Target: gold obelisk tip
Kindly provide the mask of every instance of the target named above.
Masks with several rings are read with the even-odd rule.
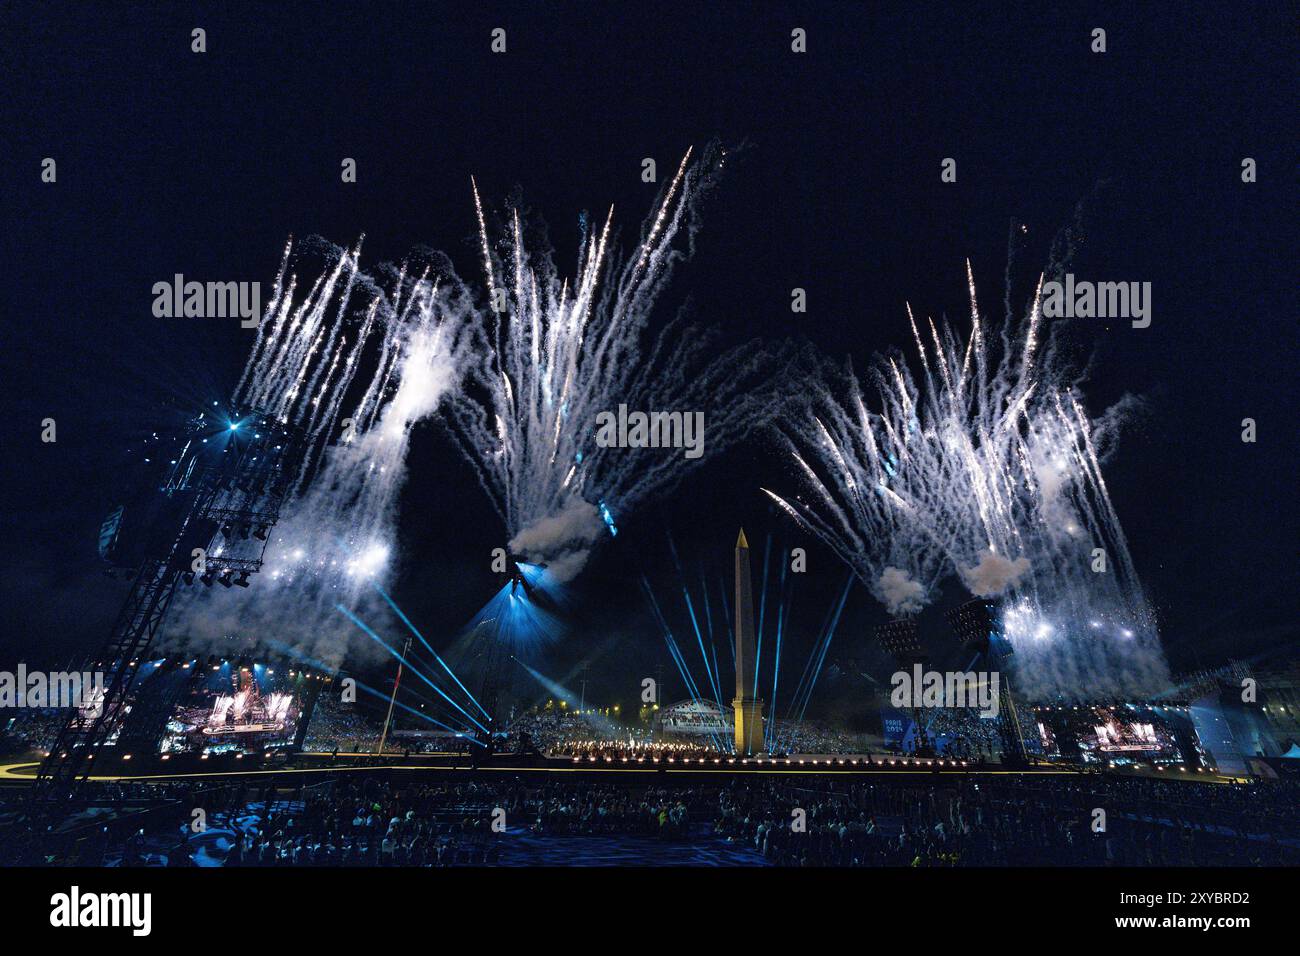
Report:
[[[736,546],[739,549],[748,549],[749,547],[743,528],[741,528],[739,534]]]

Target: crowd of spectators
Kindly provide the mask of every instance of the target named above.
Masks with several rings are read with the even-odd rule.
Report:
[[[1077,778],[989,782],[988,778],[964,777],[952,788],[866,783],[812,790],[773,782],[724,791],[718,832],[750,844],[772,863],[790,866],[1157,866],[1276,865],[1300,863],[1300,788],[1295,784],[1263,784],[1247,787],[1091,776]],[[791,821],[796,809],[802,812],[797,826]]]
[[[976,710],[967,708],[930,708],[924,712],[926,737],[935,745],[937,750],[949,756],[971,760],[992,760],[1001,748],[1002,716],[986,718],[981,716]],[[1037,738],[1026,738],[1026,744]]]
[[[772,752],[786,754],[864,754],[879,747],[879,738],[834,727],[812,720],[786,720],[778,719],[771,729]]]
[[[331,752],[337,750],[345,752],[370,752],[377,748],[382,729],[353,706],[336,701],[333,695],[322,694],[313,711],[304,740],[303,749],[308,752]]]
[[[602,716],[578,714],[565,708],[550,708],[529,711],[515,719],[508,728],[510,749],[517,750],[530,748],[547,755],[565,754],[572,745],[597,738],[645,742],[650,736],[644,729],[619,727]]]
[[[211,783],[101,784],[100,795],[123,806],[168,802],[175,810],[158,823],[155,838],[176,843],[168,861],[188,862],[191,837],[186,828],[195,807],[204,809],[209,825],[229,833],[225,866],[411,866],[492,865],[519,834],[558,839],[577,836],[699,842],[722,841],[753,850],[755,860],[783,866],[1091,866],[1272,865],[1300,863],[1300,784],[1290,782],[1229,785],[1093,774],[1005,778],[953,775],[935,781],[746,777],[696,784],[510,776],[496,779],[436,782],[342,775],[289,793],[243,781],[213,789]],[[102,857],[130,865],[146,862],[144,825],[121,845],[97,848]]]
[[[254,817],[239,831],[225,863],[229,866],[443,866],[457,864],[491,865],[497,861],[500,844],[484,839],[492,822],[475,784],[452,787],[431,786],[396,789],[374,782],[335,781],[332,787]]]
[[[10,710],[0,710],[0,754],[45,753],[51,748],[67,718],[67,711],[56,709],[17,708]]]

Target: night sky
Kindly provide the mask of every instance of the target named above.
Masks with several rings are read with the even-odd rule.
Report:
[[[627,245],[659,189],[640,180],[641,158],[654,157],[665,176],[687,147],[718,139],[743,149],[705,205],[697,256],[678,273],[663,318],[680,302],[724,340],[802,340],[864,368],[873,351],[908,344],[905,300],[923,314],[965,316],[965,258],[970,258],[986,311],[999,316],[1010,223],[1029,227],[1019,269],[1036,276],[1052,237],[1083,203],[1085,230],[1073,271],[1084,277],[1153,283],[1152,327],[1088,320],[1077,329],[1081,354],[1096,353],[1085,395],[1093,414],[1128,392],[1146,402],[1105,473],[1176,670],[1295,642],[1295,162],[1294,24],[1285,3],[1141,13],[1126,5],[943,10],[858,4],[363,4],[331,7],[222,3],[104,10],[55,3],[1,12],[0,199],[6,266],[2,297],[3,471],[0,660],[61,663],[102,643],[127,585],[103,577],[94,552],[99,522],[120,496],[124,448],[159,425],[163,407],[192,408],[229,396],[252,338],[236,321],[153,318],[151,285],[178,272],[200,279],[271,281],[288,235],[350,243],[365,233],[364,265],[398,259],[420,244],[447,252],[464,278],[478,278],[470,174],[494,207],[517,189],[548,226],[563,271],[574,269],[580,211],[614,207]],[[760,435],[695,472],[676,493],[627,518],[574,586],[570,634],[537,666],[563,681],[585,659],[602,698],[628,700],[639,678],[670,662],[640,594],[640,575],[669,588],[668,530],[685,562],[720,581],[741,523],[758,549],[766,535],[810,548],[810,570],[795,591],[788,665],[797,672],[845,572],[833,556],[772,511],[757,488],[797,489],[797,476],[767,436]],[[505,532],[470,469],[435,422],[424,422],[413,445],[395,596],[426,633],[445,644],[500,585],[487,563]],[[854,588],[830,657],[871,658],[869,630],[886,615],[862,588]],[[962,599],[955,581],[921,625],[937,633],[942,609]],[[807,289],[808,313],[791,314],[791,288]],[[940,183],[940,161],[957,158],[958,183]],[[190,53],[190,29],[207,29],[207,53]],[[505,27],[509,52],[492,55],[489,33]],[[358,160],[358,183],[340,182],[342,158]],[[1092,28],[1107,29],[1107,53],[1089,52]],[[792,28],[807,29],[808,53],[790,52]],[[58,160],[56,185],[39,181],[45,156]],[[1244,417],[1258,420],[1258,444],[1240,441]],[[43,418],[57,420],[58,443],[39,441]],[[1258,183],[1241,182],[1242,158],[1257,160]]]

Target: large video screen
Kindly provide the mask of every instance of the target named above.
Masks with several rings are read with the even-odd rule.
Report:
[[[229,751],[252,752],[289,745],[294,740],[301,711],[298,689],[290,674],[277,675],[274,669],[263,665],[240,667],[224,664],[213,668],[196,681],[178,703],[167,723],[162,745],[163,753],[220,753]]]
[[[1179,760],[1184,759],[1170,719],[1158,706],[1127,705],[1098,705],[1039,708],[1036,714],[1040,739],[1046,756],[1078,759],[1086,763],[1111,763],[1138,760]]]

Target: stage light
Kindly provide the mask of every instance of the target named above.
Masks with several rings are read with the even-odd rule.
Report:
[[[233,578],[230,573],[225,573],[217,580],[221,585],[227,588],[231,587],[233,583]]]
[[[182,576],[184,583],[188,586],[194,584],[195,578],[195,574],[192,572],[185,572]]]
[[[240,587],[245,588],[250,587],[249,572],[246,571],[242,571],[234,582],[234,584]]]

